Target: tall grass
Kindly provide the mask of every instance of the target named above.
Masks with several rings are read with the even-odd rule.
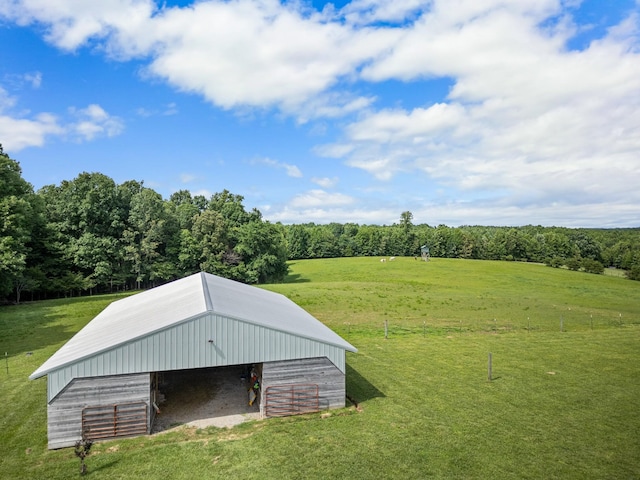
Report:
[[[289,479],[344,478],[364,479],[405,478],[587,478],[640,478],[640,325],[640,284],[622,279],[558,270],[527,264],[434,259],[429,264],[404,258],[384,264],[367,258],[294,262],[286,283],[266,286],[288,296],[335,329],[360,350],[347,356],[347,393],[358,404],[323,416],[319,414],[247,423],[229,430],[180,428],[166,434],[98,443],[87,460],[89,477],[110,479],[139,478],[191,479],[196,478]],[[71,449],[46,450],[46,381],[26,378],[68,338],[115,297],[94,297],[67,301],[44,302],[0,309],[0,353],[8,352],[9,373],[0,368],[0,446],[0,479],[62,479],[77,476],[79,463]],[[493,381],[487,379],[487,353],[493,353]],[[389,337],[384,339],[383,320],[389,321]],[[564,332],[558,327],[562,316]]]

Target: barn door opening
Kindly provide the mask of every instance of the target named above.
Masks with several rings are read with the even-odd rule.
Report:
[[[209,426],[230,426],[229,422],[239,421],[241,416],[260,412],[258,402],[249,405],[250,370],[252,365],[236,365],[220,367],[162,372],[159,376],[157,402],[159,410],[155,418],[153,432],[159,432],[180,425],[190,425],[202,428]]]

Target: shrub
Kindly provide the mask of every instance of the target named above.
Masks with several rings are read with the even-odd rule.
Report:
[[[588,258],[582,258],[581,265],[585,272],[589,273],[600,274],[604,274],[604,266],[599,261]]]
[[[571,270],[575,271],[579,271],[582,265],[580,264],[582,263],[580,258],[574,257],[573,258],[567,259],[566,262],[566,266]]]
[[[550,257],[544,260],[546,265],[554,268],[558,268],[562,267],[564,262],[563,261],[560,257],[554,257],[550,258]]]
[[[634,265],[627,273],[627,278],[634,280],[640,281],[640,265]]]

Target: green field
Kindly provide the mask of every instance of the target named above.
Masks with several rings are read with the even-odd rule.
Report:
[[[375,258],[293,261],[286,282],[265,287],[286,295],[342,335],[360,351],[347,354],[347,393],[359,404],[324,416],[320,414],[248,423],[229,430],[180,428],[170,433],[97,444],[87,460],[89,478],[237,478],[248,479],[355,478],[546,478],[640,478],[640,283],[610,276],[585,274],[531,264],[435,259],[427,264],[407,257],[384,263]],[[0,371],[1,430],[0,479],[62,479],[77,476],[78,462],[71,449],[46,450],[46,381],[26,379],[50,354],[117,296],[104,296],[42,302],[0,309],[0,353],[8,352]],[[487,380],[487,354],[493,357],[493,380]]]

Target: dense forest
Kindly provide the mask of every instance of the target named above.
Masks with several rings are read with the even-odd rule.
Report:
[[[37,191],[23,179],[19,163],[4,153],[0,144],[0,301],[18,302],[24,298],[35,299],[145,288],[201,271],[205,271],[248,283],[256,283],[282,280],[287,272],[286,260],[354,256],[420,256],[420,246],[427,245],[433,257],[543,262],[553,267],[562,267],[600,274],[608,267],[624,269],[629,279],[640,280],[640,229],[575,229],[535,226],[509,227],[465,226],[459,227],[414,225],[411,212],[402,212],[396,225],[384,226],[347,223],[287,225],[269,223],[257,209],[246,211],[242,197],[225,190],[206,198],[182,189],[166,199],[140,181],[130,180],[119,185],[102,173],[83,173],[73,180],[46,186]]]

